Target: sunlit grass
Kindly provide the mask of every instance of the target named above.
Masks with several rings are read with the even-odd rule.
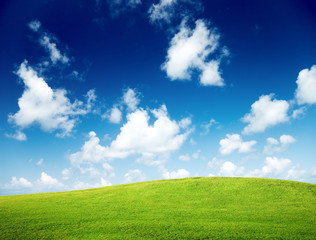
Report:
[[[316,239],[316,185],[298,182],[267,179],[243,178],[186,178],[188,179],[167,180],[121,185],[95,189],[68,192],[7,196],[0,197],[0,239],[59,239],[63,238],[76,239],[213,239]]]

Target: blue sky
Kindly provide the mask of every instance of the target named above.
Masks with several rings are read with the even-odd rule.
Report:
[[[316,183],[316,124],[316,30],[315,4],[310,1],[242,1],[158,0],[154,1],[130,0],[61,1],[57,0],[29,1],[27,5],[21,0],[0,2],[0,77],[1,81],[0,144],[1,148],[0,165],[0,195],[71,190],[150,180],[203,176],[226,176],[278,178]]]

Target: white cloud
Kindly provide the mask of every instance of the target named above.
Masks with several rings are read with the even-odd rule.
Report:
[[[187,117],[188,118],[184,118],[179,121],[179,127],[183,129],[187,129],[191,124],[192,123],[191,119]]]
[[[195,69],[201,71],[200,79],[200,83],[205,86],[224,86],[224,80],[221,78],[219,70],[220,59],[213,59],[209,60],[211,54],[212,54],[218,49],[220,36],[213,29],[209,30],[203,20],[197,20],[195,29],[193,31],[187,26],[185,21],[183,21],[180,27],[180,31],[172,38],[166,59],[161,68],[166,71],[168,77],[172,80],[190,80],[192,71]]]
[[[244,128],[243,133],[248,134],[265,131],[266,128],[282,123],[286,122],[290,119],[287,113],[289,109],[289,104],[286,100],[281,100],[273,99],[273,95],[262,95],[259,99],[251,105],[251,112],[245,115],[242,119],[242,121],[249,124]]]
[[[108,118],[111,123],[119,124],[120,123],[122,118],[122,114],[121,110],[117,107],[113,107],[110,112],[110,116],[109,114]]]
[[[105,179],[101,177],[100,180],[101,181],[94,184],[91,184],[80,181],[77,181],[71,186],[70,187],[71,190],[78,190],[87,189],[103,187],[107,186],[111,186],[112,184],[112,183]]]
[[[215,156],[211,161],[208,162],[208,168],[213,169],[218,167],[223,164],[224,161],[216,158]]]
[[[299,165],[295,165],[297,166],[293,166],[287,173],[286,179],[295,180],[300,180],[298,181],[302,180],[303,177],[306,176],[307,172],[306,170],[300,170],[299,167],[300,169]]]
[[[135,91],[135,90],[129,88],[129,89],[126,90],[123,95],[123,100],[124,102],[127,106],[130,111],[134,111],[136,110],[138,105],[140,101],[138,97],[138,95]]]
[[[102,146],[99,139],[92,130],[89,134],[89,138],[84,144],[79,151],[69,155],[69,159],[71,163],[71,168],[63,171],[64,179],[68,179],[72,173],[72,169],[79,169],[82,174],[90,172],[90,176],[101,176],[101,172],[92,174],[95,164],[103,164],[103,168],[108,172],[113,172],[112,167],[107,163],[113,159],[118,158],[122,159],[132,155],[141,155],[135,160],[139,163],[160,168],[169,158],[170,152],[179,149],[192,131],[190,127],[191,122],[188,118],[177,121],[170,119],[165,104],[158,109],[146,110],[138,108],[134,111],[127,114],[126,123],[120,128],[120,132],[112,142],[106,146]],[[155,119],[150,119],[151,113]]]
[[[65,180],[69,180],[72,175],[72,173],[71,169],[66,168],[62,170],[62,179]]]
[[[4,184],[4,189],[17,189],[30,188],[34,185],[26,179],[22,177],[18,179],[19,178],[13,177],[12,178],[10,183]]]
[[[34,20],[32,21],[28,24],[28,25],[31,30],[35,32],[36,32],[40,29],[41,25],[41,22],[37,21],[39,20]]]
[[[138,163],[143,164],[147,166],[154,166],[159,168],[159,167],[163,166],[164,163],[168,161],[169,157],[169,153],[161,153],[157,155],[157,154],[145,152],[143,153],[142,153],[140,157],[135,161]]]
[[[58,62],[65,64],[69,63],[70,60],[66,54],[61,52],[57,47],[56,41],[55,43],[54,40],[57,41],[56,37],[55,37],[51,34],[42,30],[41,27],[41,22],[37,20],[32,20],[28,25],[30,29],[34,32],[37,32],[39,36],[39,40],[38,41],[40,45],[41,46],[42,46],[49,55],[49,57],[52,63],[55,64]],[[50,62],[46,61],[40,63],[44,66],[48,66]],[[73,73],[78,75],[78,72],[74,71]]]
[[[295,138],[290,135],[281,135],[279,142],[277,139],[273,138],[267,138],[267,144],[264,148],[264,153],[266,154],[273,155],[271,154],[282,152],[287,150],[289,144],[293,143],[297,140]]]
[[[93,188],[113,185],[109,181],[102,177],[99,178],[99,182],[93,184],[87,183],[77,180],[73,183],[66,185],[42,171],[40,178],[32,183],[25,178],[21,178],[17,179],[16,177],[12,177],[11,182],[0,186],[0,188],[8,190],[11,193],[16,193],[16,189],[20,191],[18,193],[25,193],[44,192],[54,191],[75,190]],[[69,174],[69,169],[64,169],[63,173],[65,173]]]
[[[198,150],[198,151],[192,154],[192,158],[194,159],[198,159],[200,156],[200,150]]]
[[[136,8],[137,6],[142,4],[142,1],[140,0],[128,0],[127,3],[127,5],[131,7],[132,8]]]
[[[245,172],[245,168],[236,166],[235,164],[229,161],[224,162],[218,174],[218,176],[234,177],[278,177],[285,173],[288,168],[289,168],[291,164],[291,160],[284,158],[270,157],[266,157],[265,161],[265,165],[260,169],[255,169],[251,171],[247,172]],[[288,172],[288,176],[294,177],[295,175],[297,176],[303,173],[294,168],[291,169],[293,170]]]
[[[63,180],[68,180],[74,177],[83,175],[88,174],[89,177],[94,180],[102,177],[106,177],[106,179],[112,178],[115,176],[113,167],[108,163],[114,158],[124,158],[127,156],[125,153],[112,151],[109,146],[102,146],[100,143],[100,139],[97,137],[95,132],[91,131],[88,136],[89,139],[85,142],[79,151],[71,154],[67,157],[70,161],[71,165],[69,168],[63,169],[62,173],[63,177]]]
[[[39,41],[40,45],[43,46],[46,51],[50,54],[50,58],[53,64],[55,64],[58,62],[60,62],[64,64],[69,62],[69,58],[64,54],[61,53],[59,49],[57,49],[56,44],[57,43],[52,42],[51,38],[47,35],[45,35],[41,37]]]
[[[207,135],[209,133],[210,129],[210,127],[216,124],[218,124],[218,122],[214,119],[213,118],[209,120],[209,122],[201,124],[201,127],[204,128],[204,132],[200,134],[203,135]]]
[[[253,141],[244,142],[239,134],[227,134],[225,139],[221,139],[219,143],[220,144],[220,148],[219,150],[222,155],[227,155],[232,153],[233,151],[238,150],[239,153],[245,153],[253,151],[252,146],[256,145],[256,141],[252,140]]]
[[[199,12],[198,13],[203,11],[203,6],[200,0],[159,0],[160,1],[156,1],[156,3],[152,3],[148,11],[149,19],[150,23],[155,24],[160,24],[158,25],[165,23],[169,24],[173,21],[171,20],[176,20],[185,18],[189,18],[189,17],[194,15],[195,12]]]
[[[124,180],[125,178],[124,182],[127,183],[137,182],[144,181],[146,178],[144,174],[138,169],[134,169],[136,170],[129,170],[124,176]]]
[[[40,180],[39,178],[36,182],[36,185],[41,188],[48,189],[59,189],[64,187],[64,185],[56,179],[48,175],[44,172],[42,172],[41,175]]]
[[[140,95],[135,89],[127,88],[127,89],[123,91],[122,101],[118,104],[114,104],[112,108],[105,113],[102,117],[103,118],[107,118],[112,123],[118,124],[121,122],[122,118],[122,112],[124,104],[127,108],[127,112],[132,112],[136,110],[140,102],[139,95]]]
[[[304,116],[307,109],[304,105],[303,107],[301,107],[297,109],[294,110],[292,114],[292,117],[295,119],[300,118]]]
[[[9,138],[12,138],[19,141],[25,141],[27,140],[27,136],[22,132],[23,131],[17,130],[15,134],[7,134],[6,132],[5,136]]]
[[[218,176],[227,177],[240,177],[244,175],[244,167],[239,167],[237,166],[233,163],[229,161],[225,161],[227,162],[224,162],[218,174]]]
[[[189,161],[190,159],[190,155],[180,155],[179,158],[179,160],[184,161]]]
[[[142,4],[142,1],[140,0],[107,0],[107,3],[110,9],[110,15],[111,13],[112,17],[116,17],[122,13],[128,10],[132,10]],[[97,6],[97,8],[99,8],[101,4],[99,3],[102,2],[97,0],[96,4]]]
[[[164,169],[162,173],[163,178],[168,179],[169,179],[186,178],[190,176],[190,174],[187,170],[183,169],[178,169],[180,170],[170,172],[165,169]]]
[[[100,179],[100,184],[101,186],[99,187],[103,187],[112,185],[112,183],[107,180],[103,178]]]
[[[41,166],[43,164],[44,160],[42,157],[36,164],[36,165]]]
[[[221,76],[221,74],[219,70],[219,66],[220,62],[219,60],[211,60],[210,62],[202,64],[201,66],[201,70],[202,72],[200,76],[200,83],[204,86],[224,86],[224,81]]]
[[[316,104],[316,65],[313,65],[309,71],[309,69],[305,69],[301,70],[298,76],[298,78],[296,82],[297,84],[297,88],[295,94],[296,99],[298,103],[298,104],[302,105],[303,104]]]
[[[154,23],[162,20],[169,23],[173,13],[173,7],[177,2],[177,0],[160,0],[160,2],[156,4],[152,4],[148,12],[149,14],[150,22]]]
[[[165,104],[159,109],[151,110],[156,119],[153,125],[149,125],[150,118],[147,111],[139,109],[127,115],[127,122],[121,128],[121,132],[111,144],[111,149],[129,154],[141,153],[162,153],[172,151],[179,149],[189,134],[190,130],[181,134],[180,132],[180,128],[176,121],[170,119]]]
[[[89,140],[85,142],[83,146],[81,147],[81,151],[79,151],[70,155],[69,158],[73,166],[79,166],[82,164],[92,164],[99,163],[107,161],[112,158],[124,158],[128,155],[126,153],[116,152],[110,151],[109,147],[105,147],[99,144],[101,140],[97,137],[95,132],[91,131],[89,134]]]
[[[270,157],[266,157],[265,164],[261,169],[256,169],[246,174],[247,177],[277,177],[284,173],[291,163],[291,160],[284,158]]]
[[[81,101],[76,101],[72,104],[66,95],[67,93],[65,89],[51,89],[43,78],[38,76],[37,72],[33,68],[28,65],[27,61],[24,61],[20,66],[17,72],[17,74],[23,81],[25,85],[25,89],[18,101],[19,111],[13,115],[9,114],[9,121],[15,124],[22,129],[29,127],[33,124],[39,124],[42,130],[49,132],[59,129],[62,131],[58,136],[62,136],[69,135],[74,127],[77,120],[76,116],[87,114],[88,110]]]
[[[276,139],[271,137],[267,138],[266,140],[269,145],[278,145],[279,143],[280,142]]]
[[[190,144],[192,145],[196,145],[197,144],[195,140],[192,138],[190,138]]]
[[[97,96],[95,92],[95,89],[90,89],[85,96],[87,100],[87,104],[86,105],[87,111],[90,111],[92,108],[97,98]]]
[[[280,143],[284,145],[289,145],[287,144],[293,143],[297,140],[296,139],[290,135],[282,135],[280,138]]]

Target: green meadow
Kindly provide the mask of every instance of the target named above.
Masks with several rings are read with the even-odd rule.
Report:
[[[0,196],[0,239],[316,239],[316,185],[299,182],[280,180],[252,178],[218,178],[191,178],[172,180],[164,180],[112,186],[101,188],[77,191],[9,196]]]

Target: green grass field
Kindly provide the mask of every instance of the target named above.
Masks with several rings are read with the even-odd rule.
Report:
[[[67,192],[6,196],[0,197],[0,239],[146,239],[316,239],[316,184],[279,180],[248,178],[188,178],[175,180],[164,180],[113,186],[95,189]]]

